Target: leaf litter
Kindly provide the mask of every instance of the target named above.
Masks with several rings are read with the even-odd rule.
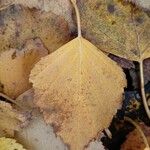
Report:
[[[115,115],[116,111],[120,106],[122,101],[122,96],[126,82],[125,76],[121,68],[104,54],[100,51],[92,44],[81,36],[80,23],[80,18],[77,6],[74,1],[73,3],[76,11],[78,24],[78,37],[74,39],[65,45],[60,48],[55,52],[45,57],[35,65],[34,69],[31,71],[30,80],[33,84],[33,87],[35,91],[35,104],[40,108],[43,113],[46,122],[53,125],[56,132],[70,148],[72,150],[76,149],[81,150],[88,144],[90,140],[96,137],[99,132],[101,132],[110,125],[113,115]],[[119,83],[116,86],[116,81]]]

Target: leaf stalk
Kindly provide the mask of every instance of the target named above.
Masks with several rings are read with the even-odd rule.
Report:
[[[77,4],[76,0],[71,0],[72,3],[75,10],[77,21],[78,35],[78,37],[82,37],[81,28],[81,22],[79,10],[77,6]]]
[[[150,111],[147,103],[145,91],[144,86],[144,77],[143,64],[143,60],[142,60],[138,63],[140,63],[140,78],[141,90],[141,94],[144,106],[146,113],[149,119],[150,119]]]

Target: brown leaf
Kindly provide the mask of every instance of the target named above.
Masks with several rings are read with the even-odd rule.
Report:
[[[15,98],[25,91],[31,87],[31,84],[29,84],[29,75],[31,70],[36,62],[38,62],[42,56],[44,56],[48,54],[48,52],[44,47],[39,39],[33,39],[35,40],[31,40],[27,41],[22,50],[12,49],[8,51],[1,53],[0,58],[0,81],[3,86],[3,91],[4,93],[12,98]]]
[[[88,41],[83,38],[78,37],[63,46],[55,52],[40,60],[34,68],[31,73],[30,80],[33,84],[33,87],[35,91],[35,103],[43,112],[46,122],[52,124],[57,132],[57,135],[61,136],[65,143],[69,144],[72,150],[82,150],[89,142],[92,138],[96,137],[99,132],[108,127],[117,108],[119,108],[122,100],[122,96],[126,82],[124,74],[121,68],[114,62],[101,52],[98,52],[98,49]]]
[[[135,129],[135,130],[129,133],[129,135],[128,135],[126,140],[123,145],[122,144],[121,150],[130,150],[128,149],[133,150],[145,150],[144,147],[145,149],[145,144],[143,140],[143,139],[139,133],[137,129]],[[143,124],[140,124],[141,127],[150,145],[150,127],[147,126]]]
[[[0,11],[0,42],[1,48],[0,46],[0,51],[9,50],[7,49],[14,48],[21,49],[23,44],[29,39],[36,38],[36,37],[40,38],[44,45],[44,46],[48,48],[49,52],[51,52],[55,50],[61,46],[68,41],[70,37],[69,34],[68,30],[68,25],[64,18],[55,14],[51,12],[42,12],[38,10],[34,9],[29,9],[29,8],[18,5],[12,5]]]

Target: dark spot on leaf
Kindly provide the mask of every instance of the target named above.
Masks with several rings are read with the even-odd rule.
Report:
[[[20,34],[19,31],[16,31],[15,33],[16,37],[19,37]]]
[[[111,22],[112,26],[113,25],[117,23],[114,21]]]
[[[138,24],[142,24],[144,22],[143,18],[139,17],[138,16],[135,20]]]
[[[0,84],[0,92],[2,92],[4,88],[4,86],[1,82]]]
[[[97,2],[95,5],[95,7],[94,7],[96,10],[100,8],[101,4],[101,2]]]
[[[114,13],[115,9],[115,6],[111,4],[108,4],[107,7],[107,11],[108,9],[109,13]]]
[[[15,59],[16,57],[16,51],[12,54],[11,58],[12,56],[12,59]]]
[[[136,49],[131,49],[131,52],[136,55],[138,55],[138,53]]]

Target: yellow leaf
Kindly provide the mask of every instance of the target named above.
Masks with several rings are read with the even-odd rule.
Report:
[[[48,54],[48,52],[43,46],[40,40],[38,39],[34,39],[36,40],[30,40],[26,43],[24,48],[20,51],[21,50],[12,49],[8,51],[3,52],[0,56],[0,82],[3,86],[3,91],[4,93],[12,98],[15,98],[25,91],[31,87],[31,84],[29,84],[29,77],[30,71],[36,62],[38,62],[42,56],[44,56]]]
[[[16,143],[16,140],[9,138],[2,137],[1,139],[0,137],[0,150],[25,150],[21,144]]]
[[[13,131],[17,131],[21,129],[27,122],[26,123],[27,119],[27,116],[25,115],[28,115],[20,111],[15,109],[8,103],[1,101],[0,102],[0,130],[4,131],[4,135],[5,134],[9,136],[13,136]]]
[[[64,142],[70,145],[71,150],[81,150],[88,144],[90,140],[97,136],[98,133],[109,126],[111,121],[117,110],[120,106],[122,101],[122,96],[126,83],[125,76],[122,70],[115,62],[110,59],[87,40],[81,37],[76,38],[60,48],[55,52],[43,58],[37,63],[32,71],[31,70],[30,80],[33,84],[33,87],[35,91],[35,103],[43,112],[46,122],[52,124],[57,132],[57,134],[63,138]]]
[[[66,150],[67,148],[59,137],[55,135],[53,128],[50,125],[46,124],[40,112],[39,113],[39,109],[35,109],[35,105],[33,103],[34,96],[34,92],[33,89],[31,89],[27,91],[19,96],[16,100],[17,104],[18,102],[20,106],[21,105],[25,106],[24,110],[25,109],[29,111],[29,109],[32,110],[32,115],[31,120],[28,126],[24,127],[21,131],[17,132],[15,132],[15,140],[16,138],[18,142],[22,144],[29,150],[35,149],[36,150]],[[91,141],[89,145],[90,146],[85,149],[87,150],[104,150],[104,145],[103,147],[102,142],[95,140],[97,141]]]
[[[39,37],[43,43],[45,47],[47,47],[49,52],[51,52],[57,49],[68,41],[70,37],[68,26],[68,24],[64,18],[60,16],[56,15],[52,12],[45,12],[34,8],[34,10],[20,5],[14,4],[16,5],[10,6],[8,7],[3,10],[0,10],[1,15],[0,18],[1,22],[0,23],[0,52],[5,51],[11,48],[23,49],[22,48],[22,47],[28,39]],[[0,7],[2,2],[3,5],[3,1],[7,6],[7,1],[9,4],[9,0],[1,0]],[[30,1],[27,1],[32,4],[34,0]],[[23,3],[28,2],[23,0]],[[18,2],[21,0],[17,0]],[[14,2],[14,0],[11,1]],[[53,7],[55,6],[50,6]]]
[[[149,57],[150,57],[150,41],[149,43],[150,35],[150,19],[148,15],[144,11],[136,9],[131,5],[127,2],[123,2],[116,0],[111,1],[97,0],[81,0],[80,8],[82,25],[82,29],[84,32],[85,37],[89,39],[101,49],[101,50],[106,51],[115,55],[126,58],[131,60],[138,61],[145,59]]]

